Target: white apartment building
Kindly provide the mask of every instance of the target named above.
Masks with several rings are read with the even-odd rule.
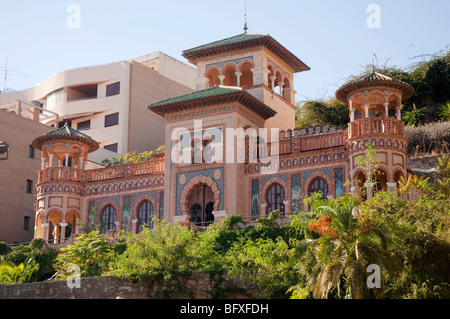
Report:
[[[0,94],[0,109],[21,115],[50,126],[60,127],[66,123],[73,128],[81,131],[100,143],[100,149],[90,154],[89,161],[100,165],[102,160],[133,151],[140,152],[153,149],[160,145],[164,144],[165,138],[164,120],[152,112],[148,112],[145,105],[195,91],[196,69],[159,51],[133,59],[102,65],[74,69],[61,72],[54,75],[33,87],[19,91]]]

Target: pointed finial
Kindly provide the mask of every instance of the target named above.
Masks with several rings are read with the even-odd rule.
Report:
[[[247,15],[246,0],[244,0],[244,29],[243,27],[244,33],[247,33],[248,29],[247,22]]]

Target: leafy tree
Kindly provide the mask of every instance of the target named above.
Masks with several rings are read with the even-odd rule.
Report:
[[[414,103],[413,106],[413,110],[403,112],[402,119],[405,121],[406,125],[413,126],[417,127],[418,125],[422,125],[425,123],[426,113],[426,108],[421,108],[417,109]]]
[[[153,222],[153,229],[145,228],[139,234],[129,233],[125,233],[124,237],[127,247],[123,254],[119,255],[112,265],[109,274],[115,275],[129,279],[133,281],[155,278],[162,278],[165,280],[169,280],[179,275],[183,275],[188,274],[192,271],[195,264],[195,257],[193,253],[195,233],[192,229],[182,226],[179,223],[169,224],[163,220],[161,221],[155,219]]]
[[[441,119],[445,121],[450,121],[450,101],[448,101],[444,104],[440,105],[439,109],[439,113],[438,114]]]
[[[55,267],[56,271],[54,278],[63,280],[68,278],[71,274],[67,269],[70,264],[74,264],[80,267],[82,277],[100,276],[109,270],[110,264],[114,259],[118,253],[114,250],[115,246],[109,242],[107,236],[96,231],[93,231],[87,234],[81,234],[75,239],[74,243],[62,248],[60,253],[56,259]]]
[[[366,283],[368,265],[377,264],[389,274],[392,269],[393,258],[389,252],[389,234],[382,219],[367,216],[358,209],[359,201],[350,194],[337,200],[331,201],[320,201],[312,209],[322,214],[324,218],[318,221],[317,225],[310,224],[309,228],[318,234],[319,238],[307,238],[302,243],[302,250],[306,252],[303,256],[298,265],[301,271],[306,277],[314,298],[328,298],[333,289],[337,297],[366,298],[381,295],[385,288],[383,279],[381,288],[370,291]]]
[[[327,101],[308,101],[303,105],[298,107],[296,113],[296,127],[312,126],[328,124],[333,126],[345,128],[350,120],[348,106],[335,98]]]
[[[32,281],[31,279],[34,272],[38,269],[39,265],[33,261],[34,262],[28,262],[26,266],[22,263],[16,266],[14,263],[2,260],[0,264],[0,284],[7,284],[26,283]]]
[[[43,239],[33,239],[29,245],[22,245],[14,246],[10,252],[4,256],[4,260],[12,263],[16,265],[24,264],[24,267],[27,268],[29,264],[34,266],[36,263],[38,266],[32,274],[30,281],[42,281],[51,278],[55,272],[53,265],[58,254],[56,250],[49,248]]]
[[[242,245],[236,245],[228,254],[231,264],[228,276],[242,278],[249,281],[258,286],[259,295],[254,297],[265,298],[273,298],[288,297],[289,288],[301,281],[301,275],[293,270],[295,266],[295,258],[293,258],[296,250],[292,248],[281,238],[277,238],[276,240],[260,238],[254,241],[247,241]]]

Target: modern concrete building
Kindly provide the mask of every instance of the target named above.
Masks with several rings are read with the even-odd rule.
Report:
[[[0,108],[12,112],[19,112],[28,118],[36,109],[32,107],[37,105],[39,114],[33,117],[41,123],[55,127],[60,127],[67,123],[71,127],[86,133],[100,143],[100,149],[90,155],[90,161],[100,164],[102,160],[133,151],[143,151],[152,149],[164,143],[164,121],[159,117],[145,110],[145,105],[151,101],[156,102],[160,100],[191,92],[195,87],[196,69],[160,52],[156,52],[135,59],[102,65],[68,70],[54,75],[32,88],[0,95]]]
[[[36,191],[35,185],[38,181],[38,173],[41,166],[41,154],[39,150],[31,146],[31,142],[36,136],[49,132],[52,128],[38,122],[3,111],[0,111],[0,140],[5,141],[9,146],[8,154],[0,154],[0,241],[4,241],[8,243],[21,242],[28,242],[34,238],[34,227]]]
[[[139,58],[96,66],[79,68],[58,73],[31,88],[19,91],[0,94],[0,141],[6,141],[10,146],[9,159],[0,162],[0,239],[9,242],[26,242],[32,240],[35,221],[34,206],[39,170],[54,165],[78,169],[99,168],[103,160],[134,151],[142,152],[154,149],[165,142],[165,130],[164,119],[146,109],[148,103],[192,92],[195,86],[196,69],[159,51]],[[38,149],[30,159],[28,151],[32,152],[31,141],[37,136],[49,131],[67,126],[91,137],[99,142],[99,147],[81,162],[71,153],[41,161],[41,155]]]

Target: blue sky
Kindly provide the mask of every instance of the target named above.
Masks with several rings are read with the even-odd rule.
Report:
[[[18,90],[33,86],[55,73],[74,68],[109,63],[132,58],[156,51],[161,51],[182,61],[187,62],[181,55],[182,50],[242,33],[244,10],[244,0],[177,0],[147,1],[59,0],[17,1],[2,1],[0,8],[0,89],[4,88],[4,66],[7,58],[9,74],[6,86]],[[416,60],[410,59],[420,54],[431,54],[446,48],[450,43],[450,0],[431,0],[427,1],[409,0],[247,0],[247,9],[249,32],[258,33],[268,33],[311,67],[310,71],[297,74],[295,80],[298,101],[309,99],[328,99],[352,75],[360,73],[365,65],[371,63],[375,53],[381,65],[388,59],[388,64],[404,68]],[[66,10],[70,4],[76,4],[80,9],[80,28],[68,28],[67,21],[71,13]],[[366,21],[374,12],[366,12],[369,4],[376,4],[380,10],[380,28],[369,28]]]

